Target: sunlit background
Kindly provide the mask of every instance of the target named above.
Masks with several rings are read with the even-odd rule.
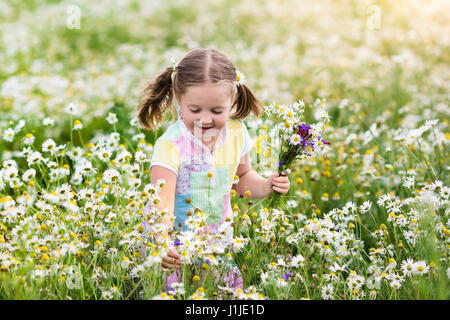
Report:
[[[10,299],[25,298],[152,298],[164,291],[163,287],[154,287],[144,294],[128,282],[138,271],[120,271],[82,292],[59,287],[70,276],[61,265],[68,264],[71,271],[82,260],[89,275],[99,276],[99,270],[93,270],[90,250],[99,250],[97,240],[103,242],[106,262],[98,263],[106,270],[114,259],[127,258],[138,266],[138,256],[130,248],[133,237],[129,236],[126,248],[119,240],[140,223],[140,215],[132,216],[125,226],[118,220],[116,228],[107,223],[95,231],[77,218],[60,222],[57,215],[36,207],[34,202],[44,194],[59,193],[61,184],[68,183],[75,194],[89,184],[97,194],[102,192],[102,172],[115,163],[99,162],[97,174],[81,183],[75,173],[75,151],[90,158],[93,145],[114,132],[119,133],[120,144],[131,152],[143,151],[149,159],[153,153],[152,145],[170,122],[155,131],[142,130],[135,125],[136,107],[149,80],[190,50],[202,47],[218,49],[226,53],[237,69],[245,74],[246,82],[265,104],[291,104],[302,99],[307,106],[303,121],[314,122],[317,106],[331,117],[325,137],[333,143],[328,157],[302,162],[293,169],[289,208],[297,214],[297,223],[307,223],[305,219],[323,218],[324,214],[353,201],[359,206],[371,200],[373,216],[346,220],[340,232],[359,232],[355,237],[364,241],[362,248],[354,249],[366,263],[348,261],[348,271],[355,270],[368,278],[397,267],[408,257],[426,262],[432,282],[408,280],[399,292],[391,283],[380,289],[365,287],[365,296],[348,291],[342,277],[342,293],[335,287],[334,298],[404,298],[409,299],[448,298],[448,186],[448,172],[450,57],[450,0],[399,0],[395,1],[357,0],[281,0],[273,1],[251,0],[191,0],[85,0],[81,1],[1,0],[0,6],[0,158],[3,169],[0,175],[0,268],[11,281],[0,284],[0,298]],[[305,267],[303,277],[316,284],[305,291],[303,285],[292,284],[292,291],[268,289],[261,283],[259,272],[282,255],[289,260],[293,254],[291,248],[274,252],[272,247],[256,253],[247,248],[236,256],[237,263],[247,269],[244,278],[246,286],[268,298],[324,298],[322,275],[330,273],[331,262]],[[408,216],[410,225],[398,227],[392,217],[392,209],[377,202],[382,194],[395,194],[399,201],[418,197],[435,182],[433,189],[440,202],[429,210],[435,217],[422,226],[434,232],[415,232],[414,217]],[[29,167],[23,153],[27,137],[35,142],[28,146],[42,152],[42,143],[50,138],[64,151],[53,165],[70,170],[68,177],[40,167],[34,179],[22,177]],[[254,146],[262,142],[259,129],[267,119],[249,117],[246,121]],[[262,153],[255,147],[252,151],[253,168],[266,175]],[[384,247],[391,243],[394,253],[373,260],[371,249]],[[372,233],[384,230],[380,224],[396,235],[381,245]],[[296,248],[306,257],[323,247],[319,238],[313,238],[311,251]],[[432,242],[408,246],[409,238],[419,234]],[[142,178],[141,189],[150,179],[147,163],[136,175]],[[128,203],[130,198],[111,197],[103,201],[109,204]],[[55,218],[56,235],[44,234]],[[109,248],[119,248],[119,258],[111,258]],[[236,200],[232,202],[243,210],[250,205]],[[41,290],[40,281],[51,281],[45,292]],[[206,297],[216,297],[213,289],[205,291]],[[412,186],[404,181],[407,176],[414,177]],[[86,210],[84,202],[78,202],[80,212]],[[396,237],[408,228],[403,240]],[[17,173],[6,170],[17,165]],[[194,287],[184,298],[196,292]],[[55,212],[66,212],[63,206]],[[294,283],[294,277],[283,277]]]
[[[68,103],[77,103],[86,123],[103,114],[115,103],[123,104],[126,114],[131,117],[142,92],[145,82],[170,63],[170,58],[180,59],[189,50],[200,47],[212,47],[222,50],[246,76],[247,82],[265,103],[291,103],[301,98],[310,103],[319,96],[338,103],[345,98],[353,102],[361,102],[369,120],[387,108],[399,109],[408,104],[415,113],[427,109],[431,112],[448,114],[447,107],[449,78],[449,32],[448,13],[450,6],[448,1],[178,1],[7,1],[0,3],[1,33],[0,69],[2,121],[25,119],[36,120],[62,112]],[[58,117],[61,127],[66,118]]]

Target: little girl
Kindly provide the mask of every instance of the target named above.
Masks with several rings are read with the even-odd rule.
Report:
[[[250,138],[243,120],[251,113],[259,117],[263,112],[264,104],[256,98],[249,87],[242,81],[243,76],[228,59],[226,55],[215,49],[197,49],[188,53],[176,65],[166,68],[145,90],[145,94],[138,107],[138,117],[141,125],[149,129],[156,129],[162,120],[164,112],[170,108],[174,95],[178,104],[178,120],[169,126],[166,132],[155,142],[153,155],[150,166],[151,172],[151,181],[154,185],[160,179],[165,179],[165,184],[159,194],[161,201],[157,206],[162,210],[168,208],[168,217],[165,221],[169,229],[185,230],[186,213],[194,207],[208,214],[207,229],[210,234],[218,231],[218,226],[232,215],[230,200],[230,192],[232,188],[240,195],[246,195],[252,198],[266,198],[273,190],[285,195],[291,186],[287,175],[272,174],[267,180],[252,170],[249,156],[250,146]],[[162,261],[163,268],[179,269],[181,263],[180,256],[173,248]],[[238,179],[238,184],[232,183]]]

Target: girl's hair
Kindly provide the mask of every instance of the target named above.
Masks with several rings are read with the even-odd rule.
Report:
[[[145,87],[144,95],[137,107],[138,113],[138,117],[140,124],[149,129],[156,129],[162,121],[164,112],[172,107],[172,100],[174,94],[179,97],[184,94],[189,86],[207,84],[212,84],[229,83],[234,100],[232,107],[235,111],[230,117],[233,119],[244,119],[251,113],[259,117],[263,112],[265,106],[260,100],[256,98],[251,89],[246,84],[241,84],[237,85],[237,76],[236,69],[226,55],[219,51],[214,49],[199,49],[188,52],[179,62],[175,70],[175,75],[172,82],[172,74],[173,70],[172,66],[167,68],[163,71]]]

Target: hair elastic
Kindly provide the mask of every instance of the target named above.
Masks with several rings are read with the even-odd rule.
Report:
[[[171,78],[172,82],[174,81],[174,77],[176,73],[179,61],[177,61],[173,58],[171,58],[171,62],[172,68]]]

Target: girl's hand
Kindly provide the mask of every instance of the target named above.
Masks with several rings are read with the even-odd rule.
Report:
[[[175,269],[180,269],[181,267],[181,261],[180,257],[178,253],[175,249],[171,249],[168,253],[168,255],[162,259],[162,265],[164,268]]]
[[[273,190],[280,193],[284,195],[285,193],[286,195],[289,190],[290,186],[290,181],[288,177],[292,170],[288,169],[287,170],[282,172],[281,175],[278,172],[271,175],[267,180],[267,185],[269,186],[270,190]]]

